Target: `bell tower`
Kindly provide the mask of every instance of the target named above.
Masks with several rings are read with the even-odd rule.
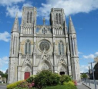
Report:
[[[34,7],[23,7],[22,16],[21,30],[21,34],[33,34],[34,33],[33,29],[36,24],[36,8]]]
[[[49,24],[54,25],[60,25],[64,26],[65,22],[65,16],[64,9],[60,8],[52,8],[51,10],[50,17],[50,21],[51,23]]]

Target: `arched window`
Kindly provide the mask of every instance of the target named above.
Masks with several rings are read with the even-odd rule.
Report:
[[[25,54],[31,54],[31,43],[28,39],[27,42],[25,44]]]
[[[29,11],[27,14],[27,23],[29,23]]]
[[[58,14],[56,14],[56,22],[58,25]]]
[[[61,24],[61,14],[59,14],[59,24]]]
[[[28,51],[30,55],[31,53],[31,43],[29,41],[29,50]]]
[[[62,41],[61,44],[61,54],[64,54],[64,46]]]
[[[30,23],[32,23],[32,11],[30,14]]]
[[[62,41],[60,41],[58,45],[59,47],[59,54],[62,55],[64,54],[64,45]]]

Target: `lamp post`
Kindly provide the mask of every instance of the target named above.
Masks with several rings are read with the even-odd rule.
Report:
[[[93,74],[93,78],[95,86],[95,89],[97,89],[96,84],[94,73],[93,65],[92,64],[96,62],[95,61],[88,64],[91,64],[91,68]]]

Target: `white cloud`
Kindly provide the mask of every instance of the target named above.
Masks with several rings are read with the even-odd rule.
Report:
[[[98,52],[94,52],[96,53],[88,55],[83,55],[83,58],[88,59],[94,59],[97,55],[98,57]],[[78,53],[80,53],[79,51]]]
[[[97,52],[94,54],[98,56],[98,52]]]
[[[21,8],[20,10],[18,5],[13,5],[15,6],[7,6],[6,11],[7,9],[6,15],[11,17],[15,17],[16,15],[16,13],[18,13],[18,17],[22,17],[22,10]],[[29,3],[24,3],[23,6],[27,6],[31,7],[32,5],[32,3],[28,2]]]
[[[81,12],[88,13],[93,10],[94,10],[98,9],[98,3],[97,5],[98,1],[98,0],[93,0],[95,1],[91,0],[47,0],[46,3],[42,3],[41,6],[42,7],[37,8],[37,12],[39,17],[40,16],[47,18],[45,19],[49,19],[49,15],[51,10],[51,8],[63,8],[65,12],[66,17],[67,16],[71,14],[76,14]],[[32,3],[30,2],[24,3],[24,2],[25,1],[27,0],[8,0],[4,0],[1,4],[5,2],[5,1],[9,2],[9,3],[5,3],[6,6],[8,4],[7,9],[7,14],[8,16],[15,17],[15,13],[18,12],[19,13],[19,17],[21,17],[22,13],[21,15],[22,11],[21,13],[22,10],[18,8],[20,7],[16,6],[18,5],[17,2],[18,3],[23,2],[24,4],[22,5],[25,6],[32,6]],[[17,3],[16,4],[17,5],[12,5],[12,3]]]
[[[4,5],[2,6],[8,5],[6,6],[10,5],[15,4],[26,1],[24,0],[0,0],[0,5]]]
[[[6,42],[9,42],[10,38],[10,34],[9,33],[5,31],[4,33],[0,33],[0,40],[2,40]]]
[[[0,69],[4,69],[2,68],[6,66],[4,65],[8,65],[8,61],[9,61],[7,56],[0,58]]]
[[[83,54],[83,53],[78,51],[78,55]]]
[[[51,8],[64,8],[65,13],[66,15],[67,16],[71,14],[76,14],[82,12],[88,13],[89,12],[93,10],[98,9],[98,0],[47,0],[47,3],[42,3],[42,7],[38,8],[38,14],[47,18],[48,18]]]
[[[0,70],[1,71],[4,73],[7,71],[5,70]]]
[[[80,73],[83,73],[88,72],[89,68],[88,69],[88,65],[80,65]]]
[[[32,3],[30,2],[26,3],[24,3],[23,6],[27,6],[32,7]]]
[[[15,6],[9,6],[7,7],[7,11],[6,15],[11,17],[15,17],[16,15],[16,13],[18,13],[18,17],[21,17],[22,16],[22,12],[17,5],[13,5]]]
[[[94,59],[96,57],[92,54],[88,55],[87,56],[85,55],[82,56],[86,59]]]

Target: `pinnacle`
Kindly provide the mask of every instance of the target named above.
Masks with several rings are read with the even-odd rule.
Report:
[[[13,32],[16,31],[14,32],[19,32],[19,26],[18,17],[18,13],[16,13],[16,15],[13,27],[12,32]]]
[[[71,17],[70,15],[69,18],[69,24],[68,33],[71,34],[75,34],[76,33],[75,30]]]

